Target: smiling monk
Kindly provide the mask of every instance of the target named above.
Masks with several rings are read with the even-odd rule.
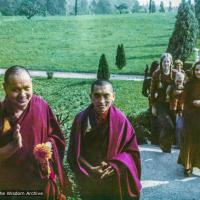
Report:
[[[62,164],[65,148],[65,140],[62,132],[48,104],[40,97],[33,95],[32,88],[32,81],[29,72],[24,67],[18,66],[13,66],[6,71],[3,85],[5,93],[5,97],[4,101],[0,103],[0,190],[13,191],[41,191],[40,194],[42,194],[41,199],[66,199],[64,194],[65,192],[66,184]],[[43,156],[46,151],[46,158]],[[40,196],[34,198],[39,199]],[[23,197],[19,197],[20,200]]]
[[[112,84],[108,81],[102,80],[96,80],[91,87],[91,105],[85,110],[77,115],[72,126],[70,142],[68,153],[68,161],[72,170],[75,174],[80,188],[80,195],[83,200],[91,200],[98,199],[111,200],[139,199],[141,189],[140,176],[141,170],[140,155],[133,127],[132,126],[123,113],[112,104],[115,98]]]

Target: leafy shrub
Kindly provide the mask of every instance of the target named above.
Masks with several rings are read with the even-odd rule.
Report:
[[[133,126],[135,130],[136,135],[138,143],[139,144],[145,144],[149,141],[151,140],[150,123],[150,115],[149,110],[142,112],[138,115],[134,115],[133,113],[128,114],[128,116],[127,116],[129,120]]]

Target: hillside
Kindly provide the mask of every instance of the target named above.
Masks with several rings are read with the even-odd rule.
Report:
[[[0,22],[1,23],[0,36],[1,43],[0,48],[0,66],[5,67],[16,64],[21,64],[33,69],[66,71],[83,72],[96,72],[100,55],[105,52],[110,67],[111,73],[142,74],[146,64],[150,64],[154,60],[158,60],[160,56],[166,49],[169,38],[174,28],[175,14],[162,13],[150,14],[112,15],[83,16],[51,17],[35,17],[31,20],[21,17],[1,17]],[[127,64],[123,70],[119,71],[115,65],[115,60],[117,44],[124,43],[125,52],[127,60]]]

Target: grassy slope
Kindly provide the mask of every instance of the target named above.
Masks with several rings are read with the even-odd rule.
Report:
[[[36,17],[30,20],[18,17],[0,17],[0,39],[1,43],[0,48],[0,66],[5,67],[16,64],[24,65],[34,69],[48,69],[68,71],[96,72],[99,58],[102,53],[106,54],[112,73],[142,73],[146,63],[149,64],[155,59],[159,59],[161,53],[165,51],[170,36],[174,26],[175,14],[163,14],[158,13],[154,14],[142,14],[120,15],[88,16],[66,17],[50,17],[44,18],[40,17]],[[127,60],[127,65],[122,71],[118,71],[114,65],[116,49],[119,42],[124,44]]]

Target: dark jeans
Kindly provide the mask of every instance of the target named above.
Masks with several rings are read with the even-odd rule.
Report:
[[[174,122],[175,120],[173,114],[170,112],[169,105],[164,103],[158,103],[156,106],[157,116],[157,120],[159,128],[159,142],[160,146],[164,153],[165,152],[170,152],[171,150],[171,146],[173,142],[173,138],[175,137],[175,129]]]

